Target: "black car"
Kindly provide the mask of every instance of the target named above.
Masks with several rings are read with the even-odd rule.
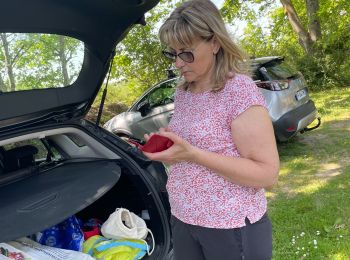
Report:
[[[147,213],[146,224],[155,237],[155,252],[147,259],[167,259],[171,250],[171,236],[169,224],[170,211],[165,186],[167,178],[166,171],[162,164],[150,161],[141,153],[113,134],[93,123],[83,119],[91,105],[109,69],[116,45],[134,25],[144,21],[144,14],[157,4],[158,0],[119,0],[115,1],[103,0],[96,1],[86,0],[37,0],[33,1],[17,0],[9,0],[1,2],[0,31],[3,54],[17,59],[16,67],[12,63],[12,77],[5,65],[5,59],[1,60],[0,125],[0,214],[2,220],[0,224],[0,242],[12,240],[38,232],[58,223],[74,214],[82,219],[94,217],[104,220],[118,207],[126,208],[141,216],[143,211]]]

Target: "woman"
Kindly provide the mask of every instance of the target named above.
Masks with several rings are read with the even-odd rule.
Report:
[[[160,129],[159,134],[169,138],[175,143],[169,149],[158,153],[144,153],[150,159],[160,161],[171,165],[167,187],[171,206],[174,255],[177,260],[187,260],[205,259],[209,260],[242,259],[270,259],[272,254],[272,237],[271,224],[266,212],[267,208],[264,188],[272,186],[278,179],[279,161],[272,124],[262,95],[250,77],[244,74],[244,56],[230,38],[218,9],[208,0],[194,0],[185,2],[173,12],[161,27],[159,32],[160,40],[167,47],[163,54],[172,60],[180,72],[184,81],[178,86],[175,96],[175,110],[168,129]],[[150,135],[145,135],[145,140],[149,139]]]

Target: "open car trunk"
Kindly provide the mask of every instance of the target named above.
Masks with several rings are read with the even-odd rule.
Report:
[[[94,217],[104,221],[108,218],[109,214],[113,213],[117,207],[125,208],[144,218],[148,228],[151,230],[155,238],[155,249],[151,256],[147,259],[155,259],[160,256],[162,249],[165,245],[165,242],[162,234],[164,233],[162,222],[159,212],[151,201],[148,202],[144,199],[149,196],[146,192],[146,190],[142,191],[139,190],[140,183],[139,179],[125,173],[122,176],[117,184],[113,188],[97,201],[78,213],[77,217],[84,220],[87,220]],[[151,238],[149,234],[146,239],[146,240],[151,249],[153,247]],[[147,258],[146,254],[145,258]]]
[[[84,222],[94,217],[104,222],[115,209],[120,207],[128,209],[143,218],[155,237],[155,249],[151,256],[146,255],[144,259],[165,259],[170,246],[170,231],[168,222],[169,212],[164,206],[164,201],[159,194],[158,186],[151,174],[152,168],[149,164],[146,170],[141,168],[132,160],[128,161],[125,153],[121,157],[112,145],[109,150],[96,136],[82,128],[70,126],[52,129],[39,129],[35,132],[21,133],[0,142],[2,157],[2,163],[0,167],[0,214],[4,220],[0,224],[0,242],[5,242],[34,234],[61,222],[74,214]],[[42,142],[51,147],[51,159],[47,154],[42,158],[34,158],[32,161],[24,150],[28,150],[28,146],[38,148],[37,155],[46,150],[39,147]],[[16,158],[18,166],[10,165],[11,161],[6,154],[18,149],[27,156]],[[149,234],[146,240],[151,248],[153,247]]]

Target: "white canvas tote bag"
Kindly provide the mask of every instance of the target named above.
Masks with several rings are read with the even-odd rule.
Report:
[[[101,232],[104,237],[112,239],[120,239],[124,238],[137,239],[145,239],[148,233],[148,229],[144,220],[132,212],[124,208],[117,208],[109,217],[106,222],[104,222],[101,228]]]

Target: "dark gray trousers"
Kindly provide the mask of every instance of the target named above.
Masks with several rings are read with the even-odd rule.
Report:
[[[246,226],[241,228],[227,229],[219,229],[196,226],[184,223],[172,215],[171,219],[171,224],[173,236],[174,260],[256,260],[267,260],[272,258],[272,225],[266,213],[258,222],[251,224],[246,217]]]

